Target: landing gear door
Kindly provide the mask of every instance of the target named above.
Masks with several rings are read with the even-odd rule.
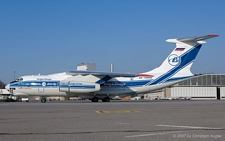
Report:
[[[43,93],[44,92],[44,88],[43,87],[39,87],[38,90],[39,93]]]

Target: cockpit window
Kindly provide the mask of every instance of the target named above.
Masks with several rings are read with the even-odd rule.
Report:
[[[23,81],[23,78],[19,78],[14,81],[18,82]]]
[[[23,78],[19,78],[15,80],[11,82],[10,81],[10,85],[12,83],[23,81]]]

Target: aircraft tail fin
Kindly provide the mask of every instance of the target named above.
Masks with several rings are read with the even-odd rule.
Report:
[[[175,39],[171,39],[165,40],[168,42],[177,44],[176,45],[176,46],[172,52],[169,55],[163,62],[160,66],[150,71],[141,74],[146,75],[151,75],[156,79],[154,83],[161,83],[167,81],[167,80],[172,78],[172,79],[176,78],[187,77],[193,76],[193,75],[190,70],[191,67],[202,45],[202,44],[207,43],[203,41],[203,40],[219,36],[220,35],[212,34],[208,34],[210,35],[187,38]]]

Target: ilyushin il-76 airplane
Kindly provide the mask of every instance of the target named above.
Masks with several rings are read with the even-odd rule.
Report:
[[[83,71],[72,71],[54,74],[46,75],[32,75],[24,76],[20,77],[6,86],[6,89],[10,91],[13,95],[18,96],[40,96],[42,104],[46,102],[46,97],[53,96],[65,96],[72,97],[77,96],[83,99],[88,99],[94,102],[98,102],[100,99],[104,102],[109,102],[113,97],[118,96],[122,98],[128,96],[132,94],[137,94],[144,93],[164,88],[175,84],[185,79],[187,79],[194,76],[193,75],[190,70],[190,69],[201,47],[205,43],[203,40],[219,36],[215,34],[211,34],[203,36],[189,38],[171,39],[166,40],[167,42],[176,44],[176,46],[173,50],[163,62],[160,66],[150,71],[138,74],[117,73],[111,72]]]

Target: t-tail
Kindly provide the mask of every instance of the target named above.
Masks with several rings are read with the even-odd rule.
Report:
[[[165,40],[168,42],[177,44],[175,48],[163,62],[160,66],[150,71],[141,74],[144,75],[152,75],[153,77],[153,81],[151,81],[148,85],[160,84],[161,83],[168,82],[176,80],[182,80],[193,76],[192,71],[191,73],[190,69],[198,53],[201,48],[202,44],[207,43],[203,41],[203,40],[219,36],[220,35],[212,34],[208,34],[210,35],[196,37],[188,38],[175,39],[171,39]]]

